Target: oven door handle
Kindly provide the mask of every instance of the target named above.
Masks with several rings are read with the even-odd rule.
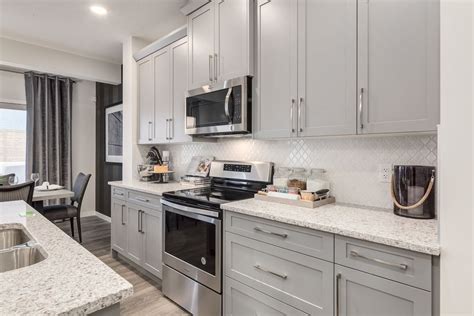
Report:
[[[182,205],[178,204],[162,199],[159,201],[164,205],[168,206],[174,209],[179,210],[187,214],[187,216],[195,218],[200,215],[205,215],[203,216],[209,217],[209,216],[213,217],[215,218],[211,218],[206,222],[214,223],[217,219],[213,219],[219,217],[219,213],[218,212],[201,209]]]
[[[225,98],[225,114],[228,120],[229,124],[233,123],[232,122],[232,119],[230,115],[229,108],[230,97],[232,93],[232,88],[231,86],[228,90],[228,91]]]

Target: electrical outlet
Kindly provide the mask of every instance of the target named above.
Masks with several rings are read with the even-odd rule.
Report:
[[[382,164],[378,165],[378,174],[379,182],[383,183],[387,183],[390,182],[392,170],[392,165],[390,164]]]

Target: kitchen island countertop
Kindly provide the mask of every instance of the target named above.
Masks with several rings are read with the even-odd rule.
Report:
[[[42,261],[23,268],[0,273],[0,315],[56,315],[60,314],[77,315],[83,315],[95,312],[118,303],[133,294],[133,286],[91,253],[23,201],[0,202],[0,229],[13,228],[24,229],[39,245],[46,258]],[[24,212],[28,210],[32,215],[25,217]]]

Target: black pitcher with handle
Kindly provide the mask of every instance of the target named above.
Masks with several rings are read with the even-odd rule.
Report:
[[[393,171],[391,185],[391,193],[394,204],[394,214],[401,216],[422,219],[431,219],[435,217],[435,167],[431,166],[399,165],[395,165]]]

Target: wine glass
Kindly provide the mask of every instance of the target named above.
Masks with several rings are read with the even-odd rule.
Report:
[[[31,180],[35,182],[35,186],[36,186],[38,181],[39,181],[40,175],[39,177],[39,173],[32,173],[31,176]]]
[[[18,184],[19,180],[17,176],[12,175],[12,176],[9,177],[8,180],[9,185],[14,185]]]

